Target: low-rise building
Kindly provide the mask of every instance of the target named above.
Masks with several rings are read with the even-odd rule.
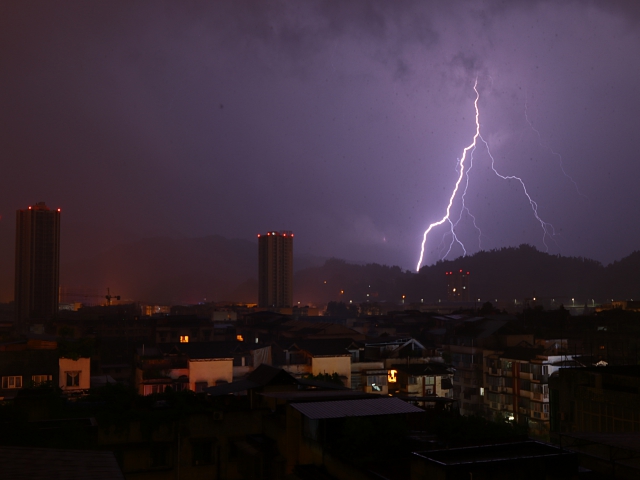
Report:
[[[547,350],[524,343],[518,346],[509,348],[501,352],[485,351],[484,373],[485,373],[484,391],[485,407],[489,419],[514,421],[528,426],[532,435],[545,438],[549,433],[550,421],[549,387],[549,376],[560,369],[574,367],[579,365],[572,357],[562,354],[555,350]]]
[[[406,397],[417,397],[424,399],[431,396],[436,397],[449,398],[453,398],[453,386],[451,378],[453,375],[453,370],[442,363],[430,363],[426,364],[395,364],[391,366],[389,378],[397,378],[389,387],[390,393],[394,393]],[[422,400],[423,403],[427,400]]]
[[[344,386],[351,388],[351,360],[359,358],[361,347],[349,338],[343,339],[324,339],[296,340],[280,350],[273,360],[277,365],[298,378],[310,375],[329,375],[338,374]]]
[[[90,371],[90,358],[83,358],[81,357],[76,359],[72,358],[59,358],[59,386],[65,394],[80,394],[88,392],[90,388],[90,382],[91,378]]]

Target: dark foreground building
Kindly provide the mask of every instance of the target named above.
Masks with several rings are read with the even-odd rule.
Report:
[[[433,479],[444,480],[490,479],[495,480],[510,480],[516,478],[523,480],[554,479],[561,480],[578,478],[578,458],[576,454],[547,444],[533,441],[519,442],[423,452],[416,452],[412,461],[411,480]]]

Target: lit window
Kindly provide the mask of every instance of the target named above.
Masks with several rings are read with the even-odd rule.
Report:
[[[32,384],[35,386],[41,385],[51,381],[53,376],[49,375],[32,375]]]
[[[180,343],[189,343],[189,336],[187,335],[181,335],[180,338]]]
[[[22,376],[5,376],[7,377],[2,377],[2,388],[5,389],[15,389],[22,388]]]
[[[393,383],[395,383],[397,380],[397,370],[389,370],[388,375],[388,382]]]
[[[165,390],[165,385],[145,385],[144,388],[144,395],[148,395],[155,394],[163,393]]]
[[[238,334],[236,338],[237,340],[238,341],[243,342],[244,340],[242,335],[240,334]]]
[[[65,372],[66,378],[66,386],[69,387],[79,387],[80,383],[79,381],[80,377],[80,372],[78,371],[67,371],[69,372]]]

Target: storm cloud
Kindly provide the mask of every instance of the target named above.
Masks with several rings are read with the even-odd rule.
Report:
[[[478,82],[481,129],[501,174],[521,176],[537,204],[540,217],[555,226],[556,236],[545,239],[519,184],[498,179],[492,172],[486,150],[476,149],[466,202],[482,232],[481,236],[465,213],[457,230],[468,251],[529,243],[542,250],[610,262],[639,249],[640,229],[634,217],[640,206],[637,136],[640,106],[640,10],[636,1],[456,1],[350,1],[294,2],[6,2],[0,11],[0,142],[3,160],[0,169],[0,298],[12,298],[15,210],[40,201],[62,209],[62,263],[73,261],[117,244],[153,236],[194,237],[212,234],[251,240],[268,229],[294,230],[297,252],[415,268],[424,228],[442,217],[457,176],[458,160],[474,135],[474,81]],[[449,241],[443,228],[429,238],[425,259],[428,264],[442,258]],[[450,256],[463,253],[456,246]]]

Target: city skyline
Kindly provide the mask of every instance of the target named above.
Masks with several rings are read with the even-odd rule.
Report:
[[[226,7],[216,4],[199,7],[141,2],[62,6],[43,2],[31,9],[19,3],[8,7],[2,21],[0,48],[3,52],[1,135],[6,160],[0,199],[0,294],[5,299],[13,292],[13,212],[39,197],[66,209],[61,242],[62,268],[126,243],[150,237],[199,238],[214,234],[251,241],[257,231],[285,228],[295,231],[297,253],[415,268],[424,228],[441,218],[458,173],[457,162],[474,132],[474,81],[478,81],[482,130],[501,174],[522,176],[538,206],[538,214],[558,232],[548,243],[550,254],[588,257],[607,264],[638,250],[640,231],[631,220],[640,203],[634,189],[639,167],[634,130],[640,105],[634,89],[640,79],[640,12],[637,2],[528,2],[464,1],[451,4],[406,1],[395,5],[354,1],[347,5],[237,2]],[[492,178],[486,152],[476,151],[466,205],[483,231],[480,237],[465,214],[459,232],[470,252],[529,243],[544,251],[539,228],[519,185]],[[438,232],[429,238],[424,265],[441,259],[449,242]],[[448,258],[461,255],[459,247]]]

